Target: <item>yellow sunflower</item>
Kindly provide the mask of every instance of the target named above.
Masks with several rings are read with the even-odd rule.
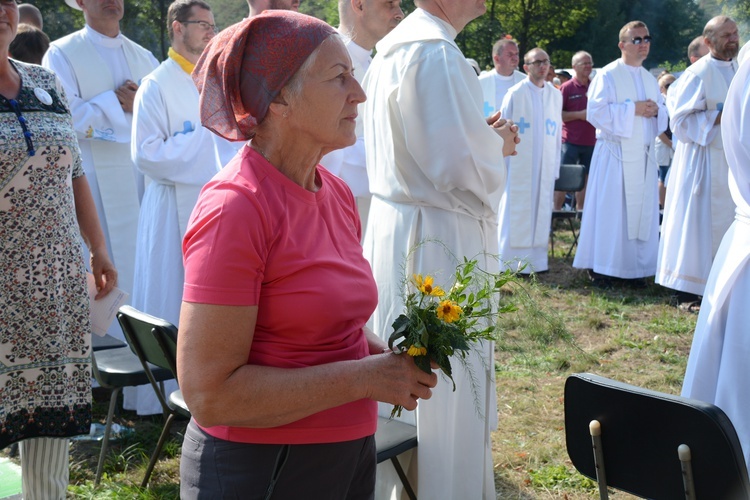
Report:
[[[408,348],[407,353],[408,355],[413,357],[426,355],[428,350],[424,347],[413,345]]]
[[[441,287],[433,285],[433,278],[429,275],[424,277],[420,274],[418,274],[413,276],[418,289],[424,294],[439,297],[446,295],[444,291]]]
[[[461,307],[454,302],[447,300],[442,300],[437,309],[437,314],[438,318],[448,323],[451,323],[458,320],[463,311]]]

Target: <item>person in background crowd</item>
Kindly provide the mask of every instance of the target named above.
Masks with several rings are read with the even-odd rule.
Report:
[[[23,3],[18,5],[19,24],[25,24],[33,26],[40,30],[43,30],[43,17],[40,10],[32,4]]]
[[[656,79],[641,65],[648,56],[652,41],[647,25],[640,21],[631,21],[620,30],[618,44],[622,57],[598,71],[589,88],[586,118],[596,129],[597,139],[593,155],[587,190],[586,209],[583,214],[578,249],[573,263],[574,267],[589,270],[592,281],[598,286],[609,286],[612,278],[629,279],[633,286],[645,286],[644,278],[655,274],[658,246],[658,211],[657,166],[653,155],[654,139],[666,128],[668,115]]]
[[[357,107],[366,97],[355,77],[347,49],[335,30],[320,20],[290,11],[272,9],[221,31],[209,44],[193,73],[200,92],[202,125],[230,140],[250,139],[237,156],[205,186],[195,207],[184,241],[185,283],[177,350],[177,364],[181,389],[193,417],[187,427],[181,458],[181,498],[280,498],[373,499],[375,485],[377,400],[415,408],[419,399],[429,398],[438,376],[421,371],[410,356],[387,352],[387,344],[364,326],[378,301],[376,285],[360,244],[360,225],[355,200],[346,184],[317,163],[324,153],[354,144]]]
[[[368,100],[363,104],[368,175],[373,196],[364,249],[378,284],[378,306],[371,320],[374,331],[386,339],[391,335],[393,322],[404,309],[404,275],[443,272],[447,280],[455,266],[446,249],[457,258],[477,258],[479,267],[492,271],[497,270],[497,211],[506,179],[503,157],[514,153],[518,128],[494,116],[484,118],[481,86],[475,73],[454,41],[466,24],[486,11],[485,3],[460,0],[417,0],[417,8],[376,45],[377,53],[363,81]],[[491,446],[491,432],[497,420],[492,343],[486,342],[474,349],[466,358],[474,379],[462,367],[453,371],[457,389],[452,393],[451,384],[440,384],[429,401],[421,402],[416,416],[407,412],[402,418],[416,422],[419,436],[418,465],[411,461],[405,467],[412,478],[416,471],[420,498],[495,499]],[[444,245],[415,245],[430,239],[439,241]],[[388,498],[393,491],[387,491],[377,497]],[[391,408],[381,408],[381,414],[389,414]]]
[[[394,28],[404,17],[400,6],[401,0],[338,0],[340,23],[338,31],[342,36],[353,63],[355,77],[360,84],[372,60],[371,54],[376,43]],[[365,233],[371,197],[367,175],[363,126],[362,119],[357,119],[357,140],[354,145],[329,153],[320,161],[330,172],[343,179],[352,191],[356,199],[364,234]]]
[[[481,74],[479,78],[483,94],[483,112],[486,118],[492,115],[500,108],[504,97],[509,88],[525,79],[526,75],[518,71],[519,61],[519,50],[516,42],[509,38],[502,38],[493,45],[492,55],[494,70]]]
[[[659,205],[663,209],[666,193],[666,177],[672,161],[674,147],[672,139],[672,132],[668,122],[667,129],[658,136],[655,140],[655,150],[656,160],[659,167],[658,183]],[[676,79],[674,75],[664,70],[657,79],[659,85],[660,91],[666,100],[669,87],[673,84]]]
[[[551,227],[552,205],[555,180],[559,175],[561,148],[561,121],[562,95],[545,78],[549,61],[549,55],[540,48],[534,48],[524,56],[524,70],[528,76],[526,80],[512,87],[505,96],[500,114],[518,124],[521,141],[517,148],[517,155],[507,158],[508,177],[504,193],[499,206],[499,253],[503,267],[515,270],[525,264],[520,273],[544,272],[548,270],[548,246]]]
[[[574,77],[562,85],[560,89],[563,97],[562,108],[562,150],[561,164],[580,164],[584,166],[584,175],[587,180],[596,141],[596,129],[586,120],[587,114],[586,110],[588,102],[587,94],[590,83],[590,77],[593,67],[593,60],[590,54],[584,51],[579,51],[573,55],[571,63],[574,70]],[[584,209],[586,189],[586,182],[584,182],[584,188],[575,194],[575,207],[579,212]],[[562,210],[566,194],[562,192],[555,192],[554,210]]]
[[[48,36],[41,30],[31,25],[19,23],[16,36],[9,46],[9,55],[13,59],[31,64],[35,64],[40,65],[44,55],[49,47],[50,41]]]
[[[140,201],[144,188],[142,175],[137,172],[130,156],[133,102],[141,78],[150,73],[159,64],[150,52],[121,34],[119,25],[124,13],[123,0],[67,0],[68,5],[82,10],[86,23],[83,29],[52,42],[42,61],[43,66],[54,71],[60,79],[67,95],[81,151],[83,166],[89,183],[110,254],[119,272],[118,287],[130,295],[133,290],[135,251]],[[139,414],[162,413],[161,405],[139,406],[135,398],[135,388],[125,388],[123,408],[138,410]],[[125,339],[116,320],[107,332],[116,338]]]
[[[681,308],[697,312],[713,259],[724,234],[734,219],[735,205],[729,193],[727,164],[722,144],[721,121],[728,88],[738,68],[736,60],[739,49],[739,38],[737,24],[730,17],[718,16],[708,21],[704,29],[704,41],[711,52],[689,67],[670,89],[667,101],[673,135],[677,142],[664,209],[656,282],[677,292],[677,302]]]
[[[138,227],[132,305],[137,309],[178,325],[184,281],[182,258],[182,241],[190,215],[203,185],[210,180],[217,171],[213,149],[213,133],[200,125],[198,91],[191,77],[194,66],[216,29],[210,6],[202,0],[177,0],[168,7],[167,28],[171,43],[168,59],[142,81],[135,98],[131,150],[132,159],[139,171],[149,180],[142,202]],[[158,402],[151,385],[145,385],[138,388],[138,401],[143,407],[150,399],[155,406]],[[173,381],[164,385],[166,394],[177,388]]]
[[[81,158],[65,94],[57,76],[44,68],[9,59],[9,49],[18,25],[17,5],[13,1],[0,3],[4,24],[0,32],[0,133],[4,139],[0,152],[0,331],[0,409],[0,448],[19,442],[23,497],[28,500],[60,500],[65,498],[69,479],[69,437],[89,432],[91,421],[91,328],[85,264],[78,239],[82,237],[87,244],[97,300],[107,295],[117,282],[117,273],[110,259],[86,178],[81,167]]]

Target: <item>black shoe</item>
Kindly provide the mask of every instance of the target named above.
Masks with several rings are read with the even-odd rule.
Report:
[[[598,273],[597,273],[592,270],[587,270],[588,276],[590,280],[592,285],[598,288],[607,289],[611,288],[613,284],[613,281],[611,277]]]

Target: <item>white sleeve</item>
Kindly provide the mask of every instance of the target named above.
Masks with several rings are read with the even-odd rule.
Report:
[[[199,123],[185,123],[183,132],[171,133],[165,104],[159,84],[152,79],[146,79],[137,92],[134,105],[134,121],[131,145],[131,156],[139,171],[154,180],[196,185],[204,185],[217,171],[212,133]]]
[[[113,90],[105,91],[89,100],[85,100],[81,98],[78,82],[72,67],[63,52],[53,44],[46,53],[41,65],[55,72],[62,83],[67,96],[75,130],[79,139],[97,139],[115,142],[125,143],[130,141],[131,129],[131,117],[124,112]]]
[[[502,158],[503,139],[486,123],[482,110],[482,99],[477,97],[477,92],[481,92],[475,73],[458,51],[454,51],[452,47],[444,47],[439,50],[432,50],[421,60],[407,69],[396,97],[403,122],[406,146],[422,172],[432,183],[437,191],[446,192],[457,189],[471,192],[486,205],[495,206],[489,195],[503,189],[506,176]]]
[[[611,135],[620,137],[629,138],[632,134],[635,116],[635,103],[629,100],[624,102],[617,102],[615,88],[610,75],[603,72],[592,80],[588,93],[587,114],[587,120],[596,128],[600,130],[606,135]]]
[[[707,110],[706,97],[702,80],[691,73],[686,72],[670,87],[667,99],[667,108],[671,121],[670,125],[674,136],[679,140],[687,143],[691,142],[703,146],[710,144],[713,140],[720,127],[713,125],[719,113],[718,110]]]

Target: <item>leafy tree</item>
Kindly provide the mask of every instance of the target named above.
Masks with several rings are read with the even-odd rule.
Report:
[[[517,39],[521,56],[533,48],[538,46],[547,50],[554,65],[566,65],[570,63],[561,64],[566,58],[569,62],[571,54],[549,50],[557,40],[574,35],[584,22],[597,14],[597,0],[505,0],[491,3],[496,12],[490,14],[490,18],[496,16],[507,32]]]
[[[648,59],[643,66],[656,67],[661,60],[676,64],[686,59],[687,46],[693,38],[701,33],[707,17],[703,10],[692,0],[598,0],[597,15],[585,22],[577,32],[569,38],[558,40],[551,45],[553,51],[563,51],[574,52],[578,50],[585,50],[591,53],[596,66],[603,66],[611,61],[620,57],[620,51],[617,46],[619,31],[628,21],[641,20],[649,27],[649,32],[654,38]]]

